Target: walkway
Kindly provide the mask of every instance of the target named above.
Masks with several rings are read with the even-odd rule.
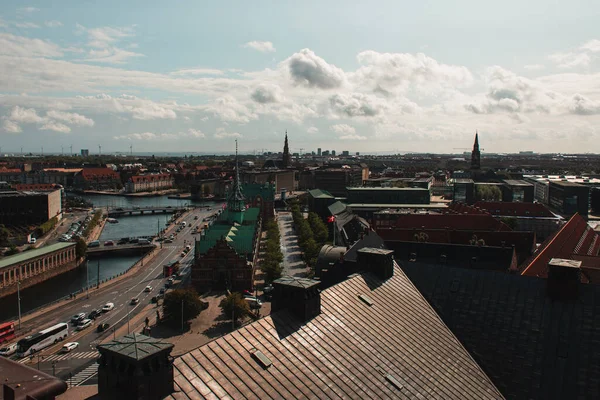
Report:
[[[305,277],[308,272],[308,269],[301,257],[301,251],[297,241],[298,238],[293,227],[293,220],[291,212],[284,211],[277,213],[278,224],[281,237],[281,248],[284,258],[283,264],[284,268],[282,274],[284,276]]]

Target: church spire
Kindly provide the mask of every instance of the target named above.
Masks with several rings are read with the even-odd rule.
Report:
[[[471,168],[472,170],[476,170],[480,169],[480,153],[478,137],[478,132],[476,131],[475,139],[471,156]]]
[[[290,157],[288,141],[287,130],[285,132],[285,138],[283,151],[283,155],[282,164],[284,168],[286,168],[290,166]]]
[[[234,180],[229,192],[229,195],[227,201],[227,207],[232,216],[245,212],[245,200],[242,191],[240,183],[238,161],[238,144],[236,139],[235,167],[235,171]],[[234,222],[241,222],[236,220],[239,219],[235,217],[236,221]]]

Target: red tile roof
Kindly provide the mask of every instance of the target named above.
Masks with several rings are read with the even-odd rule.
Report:
[[[48,190],[54,190],[59,185],[53,184],[16,184],[12,187],[16,190],[20,191],[35,190],[39,190],[43,191]]]
[[[490,215],[474,215],[452,214],[402,214],[397,219],[395,225],[400,228],[409,229],[413,228],[418,229],[441,229],[460,230],[483,231],[508,231],[512,230],[508,226]]]
[[[99,179],[119,179],[119,174],[113,170],[109,168],[83,168],[81,171],[81,176],[86,180],[90,179],[94,180]]]
[[[19,173],[23,172],[19,169],[17,168],[9,168],[4,167],[0,168],[0,173]]]
[[[474,208],[486,211],[493,215],[502,216],[536,217],[556,217],[547,207],[540,203],[510,202],[488,202],[478,201],[473,206]]]
[[[571,259],[573,255],[592,256],[598,256],[600,251],[600,239],[598,234],[588,225],[586,220],[580,214],[575,214],[561,229],[543,243],[534,255],[532,260],[527,260],[522,266],[523,270],[522,275],[528,276],[547,277],[547,266],[549,261],[553,258]]]

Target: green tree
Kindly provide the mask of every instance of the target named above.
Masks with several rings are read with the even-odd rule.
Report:
[[[8,256],[12,255],[17,254],[20,252],[18,248],[13,244],[11,246],[10,244],[9,250],[5,251],[4,255],[7,256]]]
[[[0,245],[1,243],[5,243],[8,241],[10,234],[10,232],[4,225],[0,224]]]
[[[317,243],[323,245],[327,240],[329,235],[328,228],[320,217],[316,213],[312,212],[308,216],[308,221],[312,230],[314,239]]]
[[[500,189],[495,185],[476,185],[476,196],[477,200],[488,201],[500,201],[502,197],[502,193]]]
[[[87,247],[87,243],[86,242],[83,238],[79,238],[76,244],[76,255],[78,258],[82,258],[86,256]]]
[[[183,312],[183,321],[186,323],[195,318],[207,307],[207,304],[201,301],[196,290],[189,288],[191,289],[178,289],[168,292],[165,296],[163,304],[163,321],[173,327],[181,327],[182,319],[182,310]]]
[[[237,292],[234,292],[229,294],[223,299],[219,305],[224,315],[228,318],[232,318],[236,321],[250,314],[250,309],[247,301],[245,301],[241,294]]]

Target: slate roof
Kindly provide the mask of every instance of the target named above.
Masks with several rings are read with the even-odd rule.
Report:
[[[530,276],[547,277],[547,263],[553,258],[569,259],[574,255],[598,256],[600,251],[600,236],[588,225],[586,220],[580,214],[575,214],[571,218],[565,225],[541,245],[531,259],[525,262],[521,265],[522,275]]]
[[[395,222],[395,226],[403,228],[430,229],[440,229],[482,231],[510,231],[511,229],[505,224],[496,219],[490,215],[471,215],[449,214],[399,214]]]
[[[252,399],[326,399],[330,398],[369,399],[393,398],[416,399],[498,399],[501,395],[400,269],[396,266],[394,276],[385,283],[369,274],[357,275],[321,292],[321,314],[304,324],[285,309],[245,326],[174,360],[175,385],[176,391],[169,399],[215,398]],[[363,294],[373,301],[371,307],[358,297]],[[272,362],[270,366],[264,368],[259,360]]]
[[[581,285],[578,300],[566,302],[552,300],[546,296],[546,280],[540,278],[461,268],[440,268],[434,264],[414,263],[402,263],[403,270],[496,385],[507,399],[600,399],[600,347],[597,342],[600,329],[600,288],[595,285]]]
[[[312,189],[314,190],[310,190],[309,193],[313,198],[329,198],[333,199],[334,197],[328,191],[319,189]]]
[[[170,343],[164,342],[159,339],[152,338],[138,333],[132,333],[106,343],[98,345],[97,347],[100,352],[109,351],[137,360],[141,360],[148,356],[162,351],[167,349],[171,349],[175,346]]]
[[[483,210],[493,215],[502,216],[535,217],[541,217],[558,218],[547,207],[540,203],[512,202],[485,202],[481,201],[476,203],[472,206],[477,209]]]

